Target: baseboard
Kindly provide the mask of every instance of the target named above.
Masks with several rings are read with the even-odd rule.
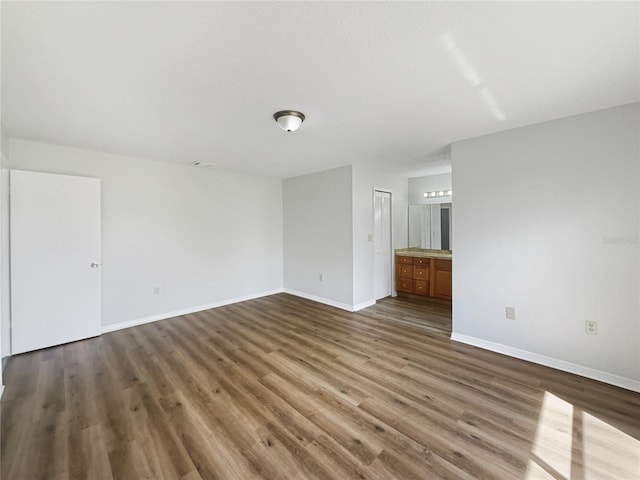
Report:
[[[240,302],[250,300],[283,292],[282,288],[274,290],[267,291],[240,297],[233,298],[198,306],[191,307],[184,309],[163,313],[141,318],[104,326],[101,327],[101,334],[107,333],[144,324],[149,323],[198,312]]]
[[[605,372],[551,357],[546,356],[509,346],[461,334],[453,333],[451,337],[452,340],[516,358],[532,362],[538,364],[606,383],[640,393],[640,381]]]
[[[376,304],[376,300],[372,299],[367,301],[357,304],[353,306],[353,311],[355,312],[363,309]]]
[[[302,292],[285,288],[284,287],[283,292],[286,293],[303,298],[321,303],[351,312],[355,311],[353,305],[339,302],[333,300]]]

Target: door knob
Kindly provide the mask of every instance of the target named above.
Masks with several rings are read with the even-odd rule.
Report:
[[[99,267],[100,265],[99,263],[93,262],[91,264],[91,268],[95,268],[94,269]]]

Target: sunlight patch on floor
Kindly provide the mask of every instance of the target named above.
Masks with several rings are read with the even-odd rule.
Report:
[[[596,417],[576,407],[570,403],[547,391],[544,395],[532,449],[524,479],[529,480],[601,480],[605,479],[626,480],[640,479],[640,441]]]
[[[583,424],[583,435],[585,470],[585,480],[593,480],[605,478],[626,479],[640,479],[640,441],[626,434],[613,426],[586,412],[582,412]]]
[[[571,468],[573,405],[548,392],[545,392],[533,445],[533,462],[551,476],[529,476],[529,469],[525,478],[562,478],[566,479],[570,478]]]

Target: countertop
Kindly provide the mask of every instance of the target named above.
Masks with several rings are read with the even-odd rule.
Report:
[[[395,255],[403,256],[420,257],[432,258],[445,259],[452,259],[452,252],[447,250],[434,250],[430,249],[410,248],[405,248],[403,249],[395,249]]]

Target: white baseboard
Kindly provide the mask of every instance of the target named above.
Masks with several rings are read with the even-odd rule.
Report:
[[[231,304],[284,292],[281,288],[275,290],[267,291],[240,297],[237,297],[212,303],[164,313],[104,326],[101,327],[101,334],[107,333],[144,324],[184,315],[198,312]]]
[[[340,302],[337,302],[333,300],[302,292],[285,288],[283,292],[300,297],[321,303],[351,312],[356,312],[363,309],[376,304],[376,299],[371,299],[354,305]]]
[[[302,292],[285,288],[284,287],[283,292],[286,293],[303,298],[321,303],[351,312],[355,311],[354,310],[354,306],[350,304],[338,302],[333,300]]]
[[[453,333],[451,337],[452,340],[481,348],[512,357],[528,361],[563,371],[606,383],[640,393],[640,381],[620,376],[569,362],[501,344],[461,334]]]
[[[363,309],[376,304],[376,299],[372,299],[367,301],[357,304],[353,306],[353,311],[356,312]]]

